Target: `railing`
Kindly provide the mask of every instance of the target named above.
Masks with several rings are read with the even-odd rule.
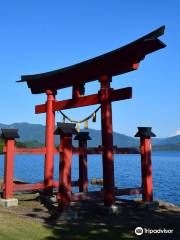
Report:
[[[78,186],[81,193],[70,194],[70,199],[73,200],[87,199],[101,197],[105,194],[104,189],[98,192],[96,191],[88,192],[87,163],[87,155],[96,154],[103,154],[103,148],[102,146],[87,148],[87,140],[83,135],[83,139],[78,136],[79,143],[79,147],[73,147],[72,145],[72,137],[66,140],[71,141],[71,143],[66,145],[63,137],[63,140],[59,147],[55,148],[53,154],[60,154],[60,159],[64,157],[64,161],[67,155],[71,156],[71,151],[73,155],[79,155],[79,181],[70,181],[68,184],[72,186]],[[3,198],[6,199],[13,198],[13,193],[21,191],[44,190],[47,188],[45,182],[33,183],[34,184],[24,183],[14,183],[14,154],[46,154],[47,152],[46,147],[36,148],[15,148],[15,141],[12,137],[10,138],[5,138],[5,145],[3,149],[4,157],[5,161],[4,168],[4,184],[2,185],[3,193]],[[142,185],[141,187],[134,188],[118,189],[116,188],[114,189],[115,195],[123,195],[142,194],[144,201],[152,201],[152,179],[151,156],[151,135],[143,134],[139,131],[135,136],[140,136],[140,148],[119,148],[115,145],[112,150],[114,154],[141,154]],[[59,190],[62,184],[60,181],[52,181],[52,188],[55,188]],[[104,181],[102,179],[101,184],[98,180],[91,184],[104,185]],[[62,196],[62,192],[60,195],[58,192],[59,200]],[[61,167],[60,171],[65,171],[62,166]]]

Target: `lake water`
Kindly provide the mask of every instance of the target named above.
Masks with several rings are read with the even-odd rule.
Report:
[[[167,201],[175,204],[180,206],[180,152],[155,152],[152,154],[153,172],[153,179],[154,195],[154,199],[159,199]],[[140,156],[141,155],[115,155],[115,183],[117,187],[124,188],[141,186]],[[15,177],[31,183],[43,181],[44,155],[16,155],[15,160]],[[102,178],[102,161],[101,156],[97,155],[88,155],[88,175],[89,179],[94,178]],[[72,179],[77,181],[78,177],[78,157],[74,155],[73,159],[72,170]],[[58,179],[58,154],[55,157],[55,171],[54,176],[57,181]],[[4,158],[2,154],[0,157],[0,176],[3,176],[3,167]],[[88,190],[97,190],[101,188],[98,186],[94,186],[90,185]],[[123,198],[127,198],[127,196],[123,196]],[[138,196],[132,196],[135,197],[140,197]]]

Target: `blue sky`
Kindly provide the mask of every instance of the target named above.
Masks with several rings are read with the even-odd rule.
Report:
[[[33,95],[24,83],[19,84],[15,82],[21,75],[44,72],[68,66],[115,49],[140,37],[163,25],[166,25],[165,35],[161,39],[167,44],[166,48],[149,55],[142,61],[138,70],[130,73],[113,78],[112,88],[117,88],[133,86],[133,99],[113,103],[113,127],[114,131],[133,136],[136,131],[137,126],[151,126],[158,137],[166,137],[175,135],[180,128],[180,73],[180,62],[179,58],[180,48],[180,33],[179,29],[180,15],[180,1],[164,1],[160,0],[142,1],[97,0],[57,1],[33,0],[29,1],[19,0],[1,1],[0,10],[0,71],[1,93],[0,123],[24,122],[45,124],[45,115],[34,115],[34,105],[44,103],[46,98],[43,94],[39,95]],[[66,110],[66,114],[77,120],[86,117],[96,106],[70,110]],[[87,83],[86,94],[95,93],[99,88],[99,82]],[[59,90],[57,99],[65,99],[71,97],[71,89]],[[88,124],[91,128],[100,129],[100,116],[98,115],[97,122]],[[57,113],[56,121],[60,121],[62,117]]]

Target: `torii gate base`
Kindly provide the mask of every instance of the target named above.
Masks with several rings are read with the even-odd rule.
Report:
[[[59,187],[59,194],[58,192],[57,197],[59,204],[59,210],[62,211],[66,209],[69,205],[70,201],[73,201],[89,199],[98,199],[99,197],[103,197],[106,199],[107,192],[104,186],[103,191],[99,192],[86,192],[87,188],[85,187],[83,193],[75,194],[73,195],[71,192],[71,166],[73,149],[72,148],[72,134],[75,133],[75,125],[73,124],[58,123],[58,126],[55,132],[56,135],[61,135],[61,141],[59,147],[60,158],[60,162]],[[141,144],[141,159],[142,181],[142,187],[138,189],[123,189],[121,190],[114,187],[113,190],[114,198],[108,198],[112,200],[107,203],[105,202],[105,206],[109,207],[112,212],[118,210],[114,207],[115,201],[115,195],[138,194],[142,194],[143,198],[143,201],[149,202],[153,201],[152,178],[151,153],[151,136],[156,136],[151,132],[151,128],[139,127],[138,132],[135,136],[141,138],[140,142]],[[86,160],[86,167],[79,164],[80,175],[78,176],[82,178],[79,181],[80,191],[82,191],[82,187],[86,185],[87,178],[83,179],[82,176],[87,176],[87,158]],[[87,142],[87,138],[84,137],[85,133],[80,133],[75,137],[76,141],[81,139],[81,145],[83,140],[83,142]],[[86,143],[82,150],[85,155],[88,149],[84,147],[88,145]],[[112,149],[112,155],[113,153],[113,147]],[[107,182],[108,180],[108,174],[107,176]],[[103,177],[103,183],[105,180]]]

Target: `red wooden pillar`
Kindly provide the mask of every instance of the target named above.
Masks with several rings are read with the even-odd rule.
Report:
[[[67,123],[57,123],[58,126],[55,132],[56,135],[61,135],[60,154],[60,158],[59,177],[59,192],[57,198],[59,203],[59,207],[60,211],[62,211],[68,206],[70,201],[71,201],[71,175],[72,155],[72,134],[76,133],[75,126],[75,124]]]
[[[152,132],[150,127],[138,127],[138,131],[135,137],[140,137],[141,158],[141,168],[142,184],[143,192],[142,197],[143,201],[153,201],[153,191],[152,172],[152,166],[151,155],[152,151],[151,142],[151,137],[155,137],[156,135]]]
[[[4,170],[4,183],[3,198],[5,199],[9,199],[13,198],[13,188],[14,170],[14,162],[15,144],[15,138],[19,138],[19,136],[17,130],[18,129],[2,129],[2,135],[1,135],[5,140],[5,146],[4,151],[5,155]]]
[[[101,86],[101,88],[99,92],[101,103],[101,117],[102,137],[102,141],[103,151],[102,155],[103,159],[103,173],[104,195],[104,203],[106,206],[110,206],[114,204],[115,200],[114,177],[114,167],[113,146],[113,140],[112,119],[112,110],[110,98],[110,93],[112,90],[110,87],[110,83],[113,79],[106,77],[108,76],[103,76],[99,79]]]
[[[79,148],[83,149],[84,151],[83,153],[79,154],[79,182],[78,180],[79,186],[79,192],[87,192],[88,190],[88,180],[87,163],[87,140],[91,140],[91,138],[89,136],[89,132],[80,132],[75,136],[74,140],[78,140],[79,142]]]
[[[53,185],[54,165],[54,140],[55,120],[55,113],[52,109],[53,105],[53,103],[55,100],[55,96],[56,92],[55,91],[47,90],[46,92],[47,96],[46,109],[46,127],[45,140],[46,150],[45,161],[44,174],[45,194],[48,195],[52,195],[53,189]]]

